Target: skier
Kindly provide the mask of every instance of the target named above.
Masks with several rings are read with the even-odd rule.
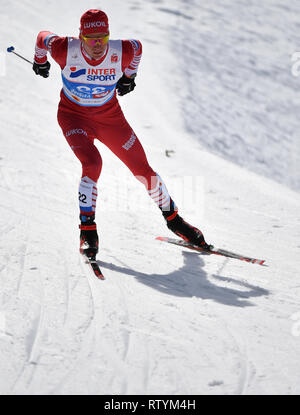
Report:
[[[131,171],[138,180],[143,183],[150,196],[160,209],[169,229],[182,238],[200,247],[208,247],[201,231],[185,222],[178,214],[178,210],[161,177],[149,165],[142,145],[125,118],[118,102],[116,95],[122,96],[134,90],[137,71],[142,54],[142,43],[137,40],[110,40],[108,17],[102,10],[90,9],[81,16],[79,38],[71,37],[61,37],[51,32],[45,31],[40,32],[37,37],[33,67],[35,73],[45,78],[49,76],[50,64],[47,59],[47,51],[61,67],[63,86],[57,115],[59,124],[68,143],[82,165],[82,175],[79,187],[80,231],[80,252],[93,259],[98,251],[98,237],[95,217],[97,194],[97,183],[102,169],[102,160],[98,150],[94,144],[96,138],[108,147]]]

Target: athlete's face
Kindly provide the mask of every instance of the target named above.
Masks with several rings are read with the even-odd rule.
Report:
[[[108,39],[109,37],[109,33],[95,33],[97,34],[92,34],[88,36],[84,36],[80,35],[80,38],[82,42],[82,44],[85,50],[88,54],[90,56],[94,59],[100,59],[106,51]]]

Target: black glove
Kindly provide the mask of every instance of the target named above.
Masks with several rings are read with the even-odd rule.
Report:
[[[136,74],[132,75],[133,76],[129,78],[123,74],[123,76],[121,77],[117,83],[116,87],[118,95],[122,96],[134,90],[134,89],[136,85],[134,79],[136,76]]]
[[[39,75],[45,78],[47,78],[49,75],[49,70],[51,65],[50,64],[47,60],[45,63],[41,64],[39,64],[35,62],[33,64],[32,70],[37,74],[35,75]]]

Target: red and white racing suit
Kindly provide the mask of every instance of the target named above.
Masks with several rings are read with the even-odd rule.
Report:
[[[128,167],[135,177],[145,185],[149,194],[161,209],[169,210],[170,196],[163,182],[159,176],[149,165],[143,148],[139,140],[126,120],[116,97],[116,84],[123,73],[128,76],[136,73],[142,53],[142,44],[136,40],[110,40],[104,55],[100,60],[91,59],[83,49],[81,42],[78,38],[60,37],[53,33],[43,31],[38,34],[34,59],[36,63],[43,63],[47,61],[47,52],[49,51],[53,59],[61,66],[63,86],[57,115],[59,124],[67,141],[82,165],[82,176],[79,189],[79,203],[81,215],[90,215],[95,213],[97,194],[97,182],[101,172],[102,160],[99,152],[94,144],[94,140],[98,139],[104,144]]]

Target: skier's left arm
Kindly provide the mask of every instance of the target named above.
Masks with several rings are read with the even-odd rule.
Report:
[[[119,80],[117,84],[117,89],[118,95],[124,95],[132,91],[136,86],[135,82],[135,78],[137,74],[138,67],[142,56],[142,45],[140,41],[136,40],[122,40],[122,66],[123,76]]]

